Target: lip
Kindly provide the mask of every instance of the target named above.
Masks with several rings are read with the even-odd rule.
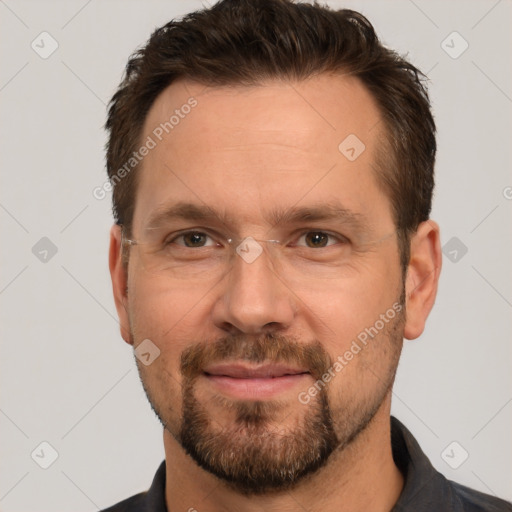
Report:
[[[283,393],[298,386],[300,383],[304,384],[304,380],[312,377],[307,370],[279,364],[266,364],[255,367],[239,364],[218,364],[205,368],[203,375],[216,391],[240,399],[259,400],[272,397]]]
[[[244,379],[271,378],[276,378],[291,375],[295,375],[308,373],[308,370],[281,364],[265,364],[257,366],[249,366],[245,364],[229,363],[225,363],[223,364],[212,365],[205,368],[204,371],[207,375],[216,376],[225,376],[233,378]]]

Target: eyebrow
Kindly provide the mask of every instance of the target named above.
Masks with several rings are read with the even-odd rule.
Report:
[[[338,202],[315,204],[308,206],[294,206],[290,208],[276,207],[270,210],[264,217],[273,227],[279,224],[289,225],[304,222],[330,221],[335,220],[361,230],[371,231],[370,224],[365,215],[346,208]],[[147,223],[147,228],[152,229],[158,227],[167,222],[178,220],[197,221],[214,221],[233,226],[239,224],[234,216],[224,211],[217,210],[207,205],[202,205],[186,202],[179,202],[173,205],[157,208],[150,216]]]

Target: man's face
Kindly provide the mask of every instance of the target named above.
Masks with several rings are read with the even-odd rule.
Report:
[[[377,413],[389,407],[390,390],[400,353],[404,329],[403,286],[398,248],[390,201],[377,184],[376,150],[382,143],[383,124],[372,97],[357,80],[346,77],[320,76],[298,84],[271,82],[256,87],[208,88],[188,82],[176,82],[159,95],[147,116],[141,142],[149,136],[157,143],[144,159],[140,171],[131,238],[141,243],[129,247],[127,290],[121,320],[129,332],[127,340],[136,346],[148,338],[160,351],[160,356],[147,366],[138,361],[140,375],[149,400],[170,435],[203,467],[243,493],[260,493],[290,487],[325,464],[332,452],[341,450],[361,433]],[[186,219],[160,215],[178,203],[191,203],[199,208],[210,207],[218,216]],[[330,206],[343,210],[329,218],[285,216],[293,210],[326,210]],[[157,128],[179,109],[181,114],[167,134]],[[246,238],[281,241],[248,246],[238,244]],[[263,250],[252,262],[242,253]],[[192,95],[198,105],[181,110]],[[178,238],[176,233],[189,230],[201,233]],[[243,249],[228,258],[230,247]],[[225,243],[227,237],[236,241],[236,247]]]

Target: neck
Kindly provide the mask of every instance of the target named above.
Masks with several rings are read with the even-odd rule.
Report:
[[[236,493],[216,477],[198,466],[183,450],[177,441],[164,429],[164,444],[166,456],[166,501],[169,512],[180,510],[207,512],[231,510],[252,512],[261,511],[290,511],[299,508],[314,512],[351,512],[371,510],[375,512],[389,512],[397,501],[403,488],[403,477],[394,463],[392,455],[390,429],[390,397],[387,398],[368,426],[351,444],[340,451],[332,454],[325,466],[302,481],[294,489],[261,496],[246,496]]]

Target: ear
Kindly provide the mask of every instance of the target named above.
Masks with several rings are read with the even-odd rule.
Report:
[[[411,340],[420,336],[424,329],[426,320],[435,302],[442,263],[442,259],[439,230],[439,226],[434,222],[430,220],[421,223],[411,240],[410,249],[410,257],[406,280],[406,321],[404,329],[404,337]]]
[[[127,270],[123,264],[122,252],[121,227],[118,225],[113,225],[110,231],[109,267],[112,283],[114,299],[119,319],[121,336],[128,344],[134,344],[130,334],[129,323],[129,317],[127,309]]]

